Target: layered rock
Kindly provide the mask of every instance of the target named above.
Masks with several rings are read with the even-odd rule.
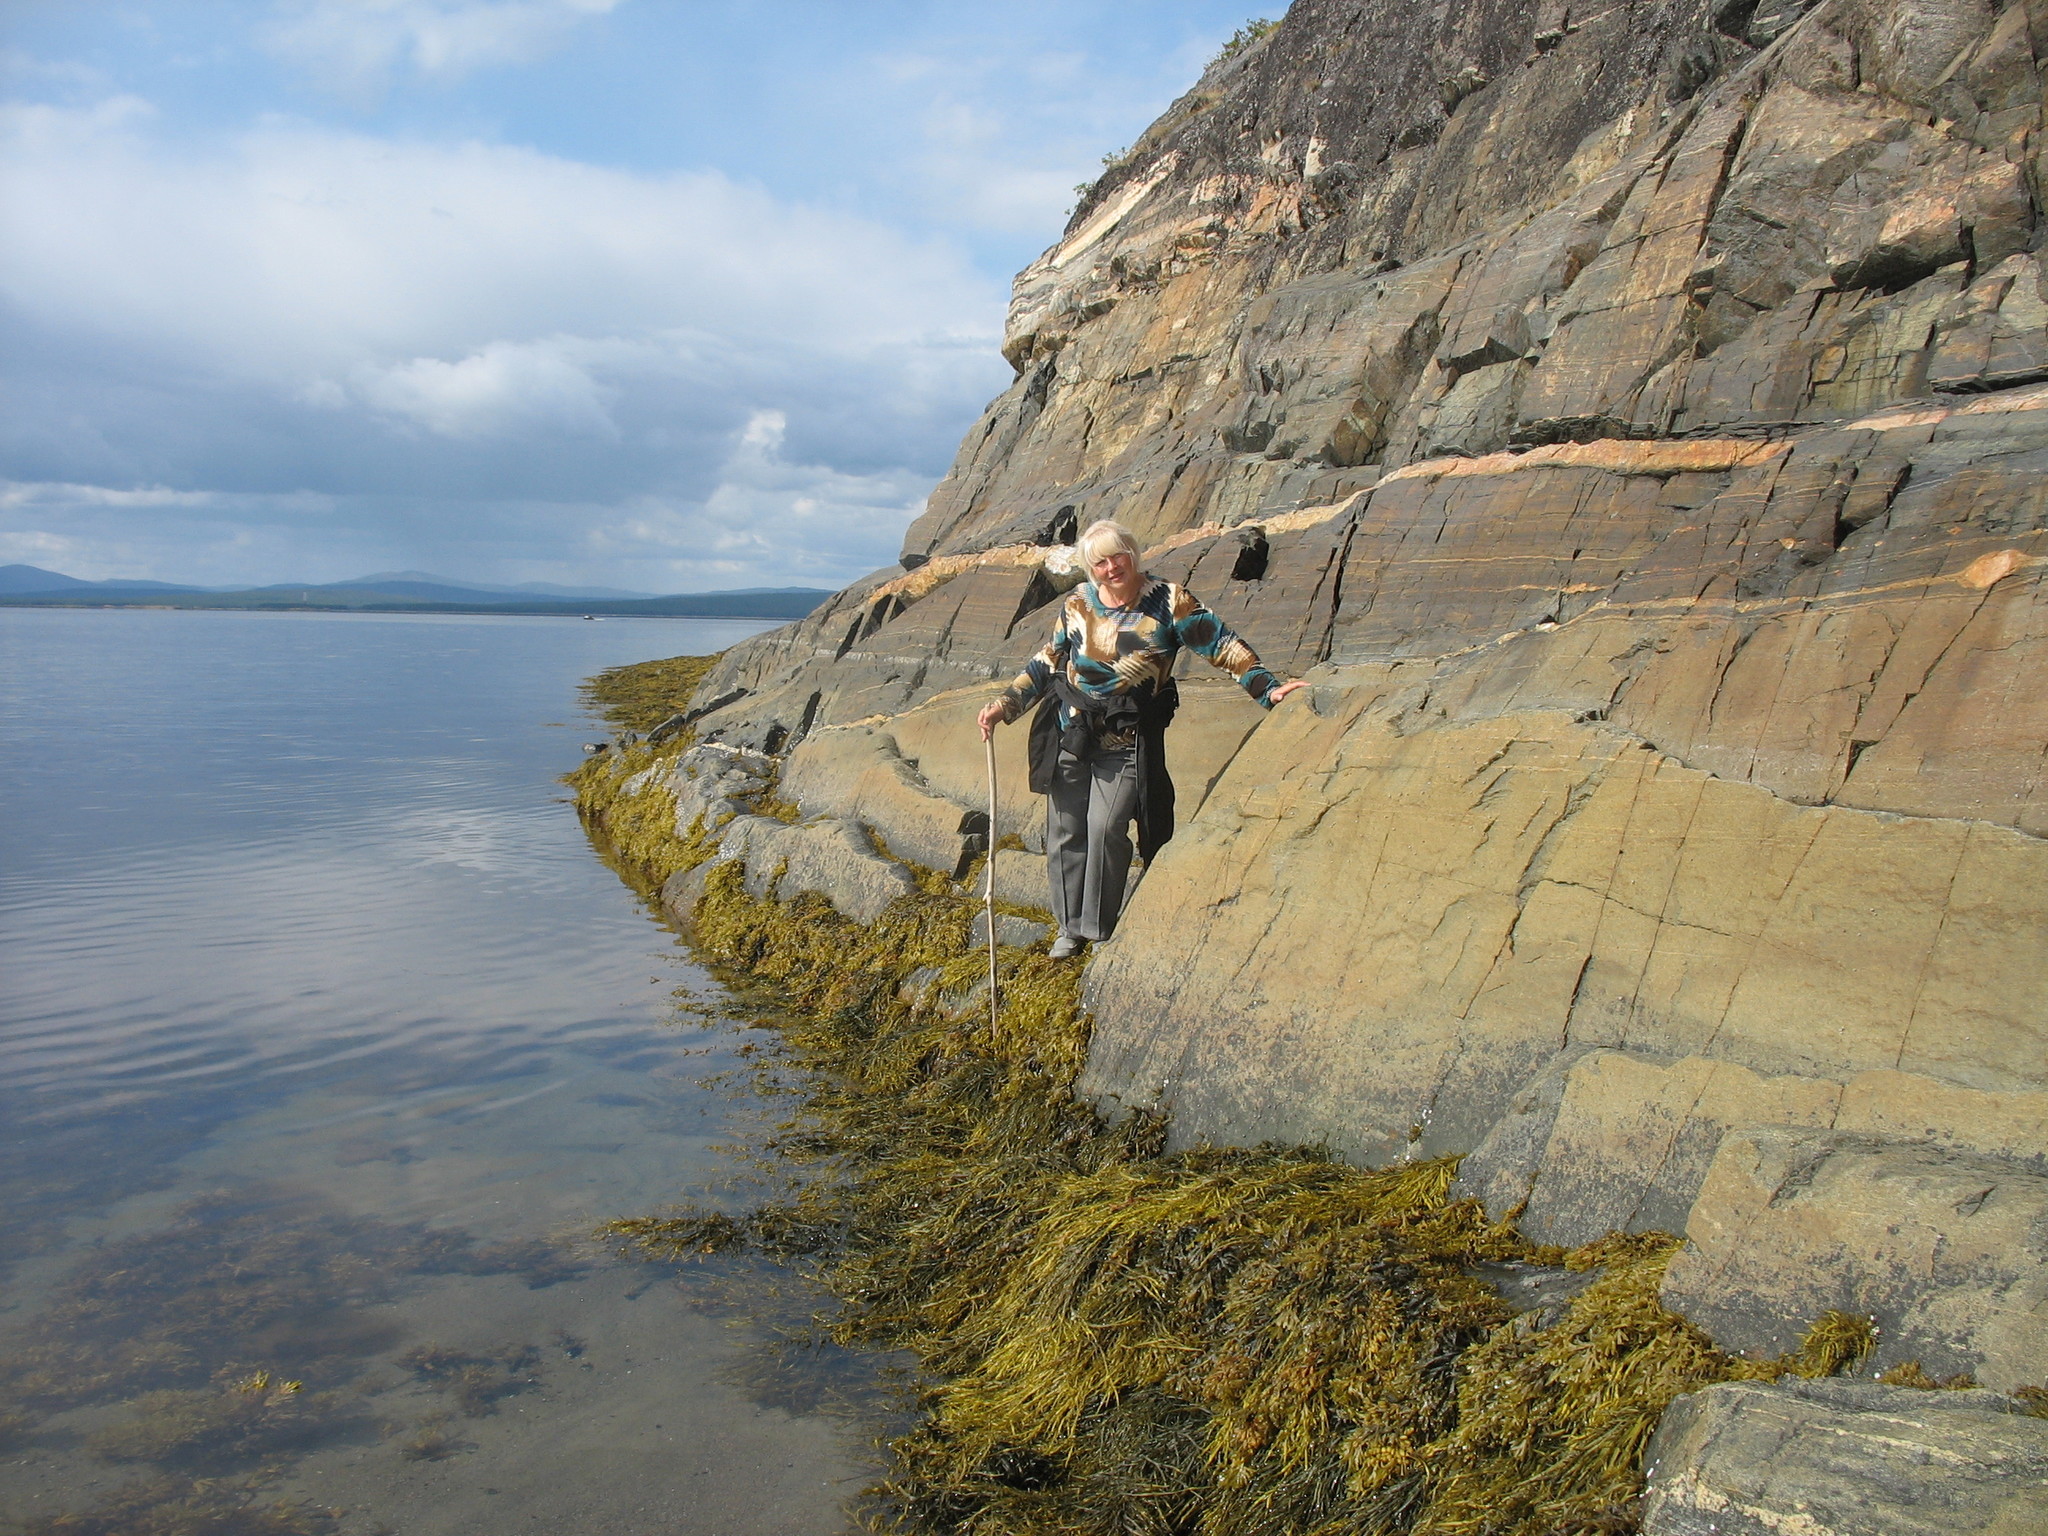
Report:
[[[2014,1413],[2011,1400],[1983,1391],[1930,1392],[1834,1382],[1724,1383],[1679,1400],[1665,1417],[1650,1448],[1644,1536],[1863,1536],[2005,1536],[2048,1526],[2048,1422]]]
[[[1878,1316],[1881,1368],[1913,1357],[2005,1389],[2042,1378],[2048,1319],[2039,1284],[2048,1136],[2048,338],[2037,220],[2048,8],[1946,0],[1737,5],[1298,0],[1274,34],[1213,68],[1083,199],[1061,243],[1019,278],[1006,346],[1019,377],[973,430],[893,568],[727,658],[698,695],[706,734],[784,757],[784,794],[915,862],[952,868],[984,785],[974,712],[1042,639],[1063,583],[1039,557],[1094,516],[1118,515],[1151,542],[1150,569],[1187,582],[1308,691],[1265,717],[1226,684],[1191,675],[1173,743],[1184,821],[1086,973],[1096,1041],[1083,1087],[1103,1105],[1167,1108],[1180,1143],[1319,1139],[1359,1160],[1463,1152],[1467,1187],[1538,1236],[1574,1243],[1614,1227],[1686,1232],[1666,1296],[1739,1347],[1770,1348],[1829,1306]],[[1002,833],[1037,839],[1015,732],[1005,738]],[[997,870],[1010,901],[1040,901],[1028,854],[1005,852]]]

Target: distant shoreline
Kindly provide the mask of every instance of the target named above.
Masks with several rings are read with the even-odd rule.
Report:
[[[167,601],[166,594],[138,595],[130,601],[100,593],[88,594],[52,593],[0,595],[0,608],[126,609],[163,611],[182,610],[205,611],[485,615],[579,617],[663,617],[707,619],[793,620],[808,616],[829,594],[737,594],[721,602],[716,594],[687,597],[628,600],[547,601],[474,604],[419,602],[370,603],[206,600],[207,594]]]

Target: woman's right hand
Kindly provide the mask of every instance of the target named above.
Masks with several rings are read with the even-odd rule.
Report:
[[[994,727],[1005,720],[1004,705],[998,700],[987,705],[979,712],[978,722],[984,742],[992,739]]]

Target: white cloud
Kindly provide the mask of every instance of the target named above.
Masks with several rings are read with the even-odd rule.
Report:
[[[453,438],[484,438],[532,428],[616,440],[621,434],[607,411],[607,398],[615,393],[602,387],[566,353],[562,341],[527,344],[494,343],[454,363],[423,357],[392,366],[364,368],[357,385],[360,396],[376,409],[417,422],[432,431]]]
[[[397,72],[408,69],[428,78],[455,79],[478,69],[532,62],[557,48],[577,26],[613,10],[619,0],[286,0],[263,39],[273,54],[305,70],[326,87],[357,98],[378,94]]]
[[[892,552],[903,531],[921,510],[929,479],[900,469],[858,474],[789,460],[784,453],[787,420],[779,410],[754,411],[734,437],[713,491],[699,502],[680,502],[649,496],[623,508],[620,517],[592,525],[586,539],[593,553],[609,560],[630,560],[640,570],[666,574],[672,583],[733,584],[747,572],[781,568],[789,582],[844,580],[842,573],[883,563],[867,557],[879,537]]]
[[[1125,146],[1147,119],[1198,75],[1213,46],[1193,39],[1163,53],[1115,59],[1067,46],[1039,46],[1023,51],[981,37],[884,52],[873,60],[873,81],[861,88],[896,95],[896,114],[914,136],[888,157],[906,203],[921,203],[951,224],[1007,235],[1032,235],[1051,244],[1076,199],[1075,186],[1100,174],[1103,154]]]
[[[636,176],[503,145],[403,143],[273,122],[207,153],[183,153],[145,134],[147,105],[124,97],[83,110],[27,105],[0,109],[0,207],[12,226],[0,262],[0,292],[39,315],[203,351],[235,366],[284,374],[432,356],[451,361],[494,343],[558,335],[609,337],[687,326],[724,336],[807,335],[829,346],[992,331],[999,320],[987,285],[944,247],[917,244],[865,219],[784,204],[713,172]]]
[[[208,492],[176,490],[161,486],[120,488],[81,484],[0,482],[0,507],[11,511],[40,506],[70,507],[83,506],[129,508],[205,505],[210,499]]]
[[[706,584],[846,579],[893,558],[899,533],[982,402],[1009,377],[994,349],[1003,295],[955,252],[847,214],[789,204],[713,172],[637,175],[498,144],[395,142],[279,121],[195,147],[162,133],[146,102],[124,97],[83,108],[0,108],[0,298],[21,409],[0,422],[0,468],[22,483],[70,486],[77,494],[0,499],[0,534],[94,536],[178,580],[330,579],[389,566],[439,568],[481,579],[581,579],[643,588],[663,584],[626,567],[645,558]]]
[[[765,410],[752,413],[740,435],[739,446],[742,452],[764,463],[780,451],[786,435],[787,421],[785,413],[775,410]]]

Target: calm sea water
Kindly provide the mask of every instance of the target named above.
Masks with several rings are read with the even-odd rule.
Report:
[[[606,1259],[583,1239],[595,1222],[729,1187],[737,1169],[721,1145],[746,1135],[766,1109],[700,1081],[731,1062],[737,1036],[677,1007],[677,993],[716,1000],[716,986],[594,855],[557,781],[597,729],[577,714],[576,682],[619,662],[719,650],[765,625],[711,621],[0,610],[0,1259],[0,1522],[191,1496],[190,1479],[343,1509],[342,1533],[832,1533],[864,1470],[857,1435],[787,1387],[762,1386],[746,1281],[707,1311],[656,1268]]]

